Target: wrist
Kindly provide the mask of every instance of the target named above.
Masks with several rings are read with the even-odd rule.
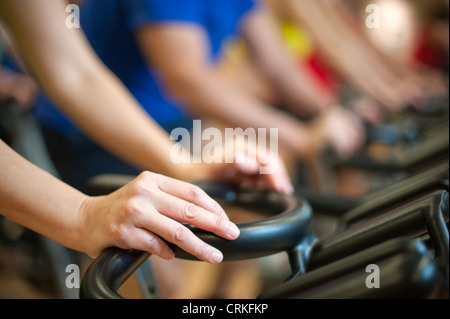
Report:
[[[314,125],[305,126],[299,127],[294,135],[296,144],[294,148],[293,148],[296,152],[297,157],[306,160],[312,158],[317,151],[316,131]]]
[[[76,219],[72,238],[74,243],[73,248],[76,250],[84,253],[91,257],[95,257],[100,252],[102,248],[98,248],[100,227],[97,229],[93,229],[91,228],[93,217],[92,212],[100,213],[100,208],[95,208],[96,204],[95,204],[99,199],[104,197],[93,197],[85,195],[82,199],[78,210]],[[91,238],[91,235],[97,232],[95,238]]]
[[[210,165],[203,163],[204,162],[198,163],[194,163],[189,163],[174,164],[174,172],[173,177],[180,180],[188,182],[195,181],[200,181],[209,180],[211,175]]]

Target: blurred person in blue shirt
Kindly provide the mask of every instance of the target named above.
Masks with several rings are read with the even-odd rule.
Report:
[[[300,72],[285,49],[269,10],[263,5],[254,0],[85,0],[81,10],[81,25],[93,48],[108,68],[116,74],[152,118],[168,132],[177,127],[191,127],[193,118],[206,118],[217,122],[226,127],[278,128],[280,147],[289,151],[297,159],[308,159],[320,153],[323,148],[330,147],[343,157],[350,156],[362,146],[364,137],[359,121],[355,116],[338,105],[334,98],[326,95],[310,79],[307,73]],[[43,129],[56,164],[65,162],[68,166],[59,168],[64,177],[64,172],[77,172],[72,178],[80,178],[80,168],[72,165],[76,158],[81,163],[81,171],[89,171],[88,176],[100,173],[99,169],[119,173],[130,173],[129,169],[84,137],[72,124],[70,118],[61,113],[43,96],[36,106],[35,113]],[[225,44],[236,36],[242,36],[246,41],[255,63],[279,95],[283,105],[300,118],[314,118],[307,124],[292,115],[272,107],[246,91],[222,79],[217,70]]]

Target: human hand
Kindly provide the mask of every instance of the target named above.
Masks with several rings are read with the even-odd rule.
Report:
[[[193,164],[191,170],[193,173],[191,178],[197,180],[229,182],[239,185],[248,185],[251,187],[260,187],[287,194],[292,194],[294,190],[286,169],[284,162],[280,156],[271,150],[270,155],[265,148],[259,150],[259,146],[254,142],[240,143],[235,141],[234,143],[225,145],[221,154],[217,154],[214,158],[209,160],[209,163]],[[227,158],[227,154],[231,154],[231,157]]]
[[[229,240],[235,240],[239,235],[239,230],[235,224],[230,222],[224,210],[200,188],[194,185],[160,175],[148,172],[144,172],[135,179],[120,189],[107,196],[95,197],[87,197],[80,209],[79,220],[79,236],[84,246],[81,250],[93,257],[97,256],[103,249],[110,247],[118,247],[124,249],[135,249],[149,252],[165,259],[174,259],[174,253],[164,241],[171,242],[187,252],[200,259],[212,263],[218,263],[222,261],[223,257],[222,253],[204,242],[194,235],[183,223],[187,223],[215,234]]]
[[[375,100],[368,96],[361,96],[356,98],[349,102],[349,105],[355,114],[359,115],[361,119],[372,125],[377,126],[382,124],[385,120],[386,115],[383,110],[381,105]]]
[[[2,77],[0,80],[0,97],[12,99],[14,105],[20,109],[28,109],[32,107],[38,95],[39,87],[35,80],[26,74],[22,74],[10,71],[4,68],[0,71],[3,72]]]
[[[387,107],[389,111],[396,113],[404,111],[407,106],[411,106],[420,111],[424,111],[427,106],[427,99],[435,97],[441,98],[444,97],[448,97],[448,79],[438,71],[431,69],[424,69],[416,71],[412,71],[403,77],[399,78],[397,82],[391,85],[392,92],[397,93],[397,99],[395,105],[394,103]]]
[[[422,89],[427,97],[448,97],[449,93],[449,83],[448,76],[445,76],[441,71],[430,68],[424,68],[419,70],[411,75],[411,79],[415,81]]]
[[[327,147],[332,149],[340,157],[344,159],[354,155],[364,145],[365,139],[365,133],[360,119],[354,114],[340,106],[334,106],[327,109],[319,115],[317,119],[315,119],[310,128],[310,142],[312,145],[311,149],[313,149],[312,155],[315,156]]]

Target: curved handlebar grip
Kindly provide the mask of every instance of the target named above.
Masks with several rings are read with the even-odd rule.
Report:
[[[233,241],[226,240],[213,234],[194,227],[189,228],[202,240],[220,250],[223,254],[225,261],[251,259],[270,255],[284,251],[291,251],[306,241],[310,242],[316,237],[311,229],[312,210],[309,204],[301,198],[267,191],[249,190],[238,190],[228,185],[204,183],[198,185],[212,197],[232,205],[262,210],[270,215],[260,221],[237,224],[240,231],[240,237]],[[117,290],[127,279],[151,254],[135,250],[123,250],[116,248],[109,248],[96,258],[84,275],[79,297],[100,299],[105,298],[122,298]],[[197,260],[197,258],[170,243],[168,243],[174,251],[177,258],[192,260]]]
[[[238,224],[240,235],[238,239],[230,241],[209,232],[193,227],[189,227],[199,238],[223,252],[224,261],[251,259],[271,255],[279,252],[293,249],[311,232],[310,225],[312,217],[312,210],[309,204],[301,198],[268,191],[248,190],[237,190],[225,184],[196,184],[206,191],[211,197],[224,200],[229,204],[258,211],[267,214],[266,218],[258,221]],[[198,259],[173,245],[169,244],[174,251],[177,258],[192,260]]]

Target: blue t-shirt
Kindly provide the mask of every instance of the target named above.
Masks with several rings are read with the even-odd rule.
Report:
[[[239,33],[239,20],[255,6],[254,0],[86,0],[81,9],[80,15],[82,28],[95,51],[107,66],[113,71],[150,115],[162,126],[167,128],[188,118],[183,106],[175,100],[171,99],[158,79],[157,75],[146,62],[141,54],[133,34],[138,29],[144,26],[175,22],[180,23],[194,23],[205,28],[209,37],[210,45],[209,59],[214,62],[220,56],[222,47],[225,41]],[[64,115],[57,111],[46,97],[42,96],[35,107],[35,114],[38,120],[44,127],[64,133],[78,132],[77,130]]]

